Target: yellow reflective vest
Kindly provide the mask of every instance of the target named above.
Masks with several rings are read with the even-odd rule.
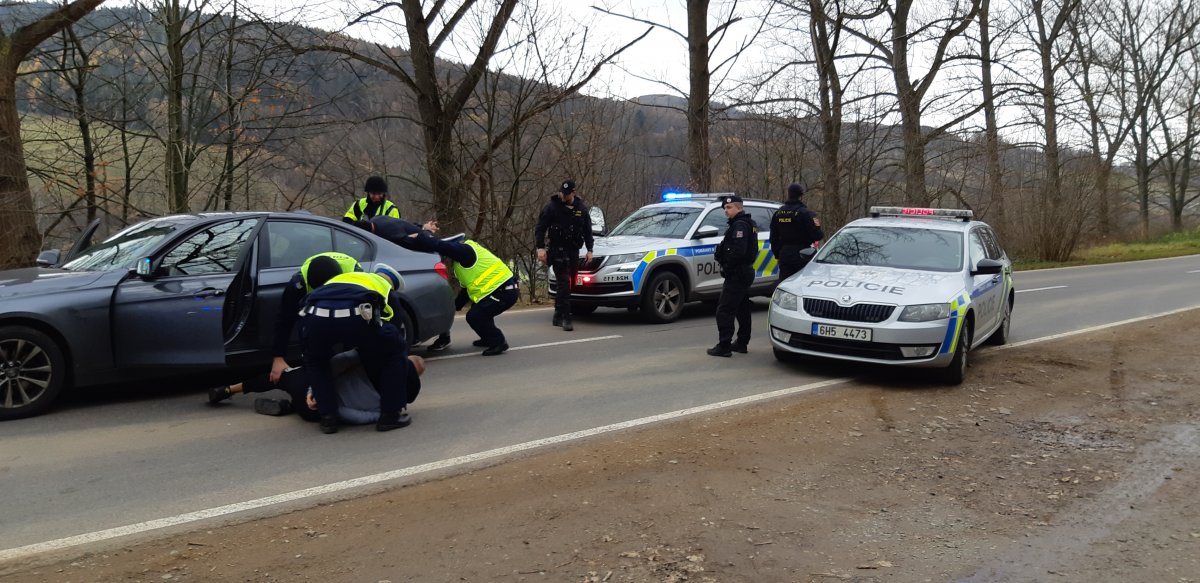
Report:
[[[393,310],[388,303],[388,297],[393,288],[390,282],[386,277],[374,273],[354,272],[340,274],[330,279],[325,285],[355,285],[376,293],[380,296],[383,308],[382,321],[390,321],[394,315]]]
[[[473,241],[469,240],[463,242],[475,251],[476,259],[470,268],[463,267],[459,262],[454,262],[454,273],[460,284],[464,286],[472,302],[477,303],[512,277],[513,273],[507,265],[490,251]]]
[[[368,197],[363,197],[352,203],[344,215],[344,217],[355,221],[365,219],[369,219],[375,216],[385,216],[398,219],[401,215],[398,209],[390,200],[384,199],[381,204],[375,215],[366,216],[365,212],[370,203]]]

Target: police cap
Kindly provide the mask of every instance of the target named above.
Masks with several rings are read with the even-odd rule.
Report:
[[[737,195],[729,195],[721,197],[721,202],[723,206],[727,204],[736,203],[743,203],[743,199]]]
[[[564,194],[569,194],[575,191],[576,185],[573,180],[564,180],[560,186],[560,193]]]

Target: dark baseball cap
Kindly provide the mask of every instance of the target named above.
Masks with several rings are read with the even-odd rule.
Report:
[[[791,183],[787,189],[787,193],[789,198],[800,198],[803,194],[803,187],[798,183]]]
[[[732,203],[743,203],[743,199],[737,195],[730,195],[721,197],[722,206]]]
[[[568,194],[574,192],[576,188],[576,183],[572,180],[564,180],[560,186],[560,193],[564,194]]]

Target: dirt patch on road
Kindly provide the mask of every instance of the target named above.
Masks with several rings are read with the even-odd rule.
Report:
[[[832,582],[985,581],[1200,582],[1200,363],[1200,317],[1197,311],[1049,343],[978,354],[963,387],[939,388],[904,375],[897,381],[882,373],[861,383],[605,437],[532,455],[473,472],[285,515],[97,552],[15,572],[8,565],[4,582],[83,581],[325,581]]]

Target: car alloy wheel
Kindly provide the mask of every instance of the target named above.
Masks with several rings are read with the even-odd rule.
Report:
[[[684,301],[682,284],[678,276],[668,271],[663,271],[654,275],[643,295],[643,316],[648,320],[654,323],[667,323],[675,321],[681,313],[682,307]]]
[[[12,419],[36,414],[48,407],[63,387],[64,362],[57,345],[47,336],[36,330],[23,327],[0,327],[0,419]]]

